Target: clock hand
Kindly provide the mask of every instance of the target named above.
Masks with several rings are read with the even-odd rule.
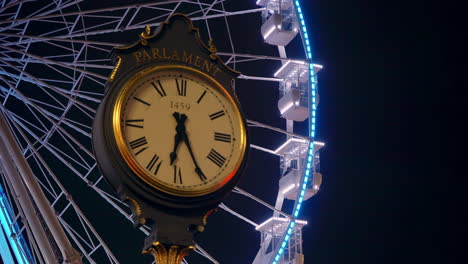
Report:
[[[205,180],[207,179],[203,172],[202,171],[199,167],[194,156],[190,143],[189,139],[185,133],[184,134],[184,142],[185,142],[191,157],[194,163],[195,167],[195,171],[199,176],[201,180]]]
[[[199,167],[194,156],[191,146],[190,142],[186,133],[185,124],[187,117],[185,114],[181,114],[177,112],[174,112],[173,115],[177,122],[176,130],[177,134],[175,136],[175,142],[173,152],[170,153],[171,163],[170,162],[171,166],[177,157],[177,148],[181,141],[183,139],[186,144],[190,155],[194,163],[195,167],[195,171],[199,176],[202,180],[206,180],[207,178]]]
[[[181,141],[183,136],[180,134],[176,134],[175,136],[175,140],[173,152],[170,153],[170,165],[172,165],[177,158],[177,153],[176,153],[178,146],[179,145]]]
[[[175,141],[174,145],[173,152],[170,153],[170,165],[172,165],[177,158],[177,149],[180,143],[183,139],[185,136],[185,124],[184,124],[187,118],[188,117],[184,114],[181,115],[181,114],[177,112],[174,112],[173,115],[177,122],[176,129]]]

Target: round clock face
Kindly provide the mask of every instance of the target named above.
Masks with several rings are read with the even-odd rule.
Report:
[[[118,96],[113,113],[113,125],[115,138],[120,152],[125,161],[135,174],[153,187],[170,194],[184,196],[197,196],[210,193],[222,187],[234,177],[244,158],[246,145],[246,132],[241,113],[231,95],[218,83],[203,73],[181,66],[157,67],[139,73],[127,82]]]

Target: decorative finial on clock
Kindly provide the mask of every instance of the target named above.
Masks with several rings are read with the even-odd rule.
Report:
[[[151,30],[150,26],[148,25],[145,26],[145,31],[141,33],[141,36],[146,38],[150,36]]]
[[[209,49],[210,53],[211,51],[210,58],[213,60],[217,59],[216,58],[216,56],[217,48],[215,47],[213,39],[210,39],[208,43]]]
[[[145,27],[145,31],[140,34],[141,38],[141,42],[145,47],[148,43],[147,38],[149,38],[151,33],[151,29],[149,25],[146,25]]]
[[[165,245],[159,242],[154,242],[151,247],[143,252],[145,254],[151,254],[154,256],[156,263],[161,264],[181,264],[184,257],[190,252],[196,248],[194,246],[182,247],[175,245]]]

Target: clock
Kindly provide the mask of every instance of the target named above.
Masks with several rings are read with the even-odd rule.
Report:
[[[193,237],[203,231],[208,217],[231,191],[238,182],[247,158],[248,137],[244,117],[232,88],[235,78],[240,74],[224,64],[216,54],[216,49],[210,40],[208,47],[201,41],[199,33],[187,16],[174,13],[152,36],[149,26],[140,36],[140,40],[128,46],[115,47],[111,55],[116,65],[106,85],[106,93],[96,113],[92,134],[93,148],[100,171],[123,201],[127,203],[132,211],[132,219],[136,227],[147,223],[152,232],[145,238],[144,252],[152,253],[159,262],[167,263],[163,259],[176,259],[178,264],[186,253],[194,248]],[[173,258],[170,254],[176,254],[179,258]]]
[[[103,173],[117,189],[121,189],[121,181],[125,189],[129,188],[139,193],[142,189],[148,199],[167,207],[200,207],[210,204],[215,204],[227,194],[237,182],[246,159],[247,139],[245,121],[235,96],[215,79],[202,71],[183,65],[156,65],[146,67],[128,76],[118,85],[118,89],[112,89],[103,101],[96,117],[94,128],[96,136],[94,141],[96,157]]]
[[[185,66],[157,66],[146,69],[136,74],[125,83],[112,104],[112,115],[113,135],[118,149],[126,164],[139,179],[158,190],[175,196],[197,196],[209,194],[221,188],[231,181],[239,169],[245,156],[246,142],[246,131],[241,113],[233,96],[215,80],[202,72]]]

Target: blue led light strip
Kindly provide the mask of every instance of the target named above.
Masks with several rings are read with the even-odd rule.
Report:
[[[20,230],[18,225],[12,221],[13,211],[7,199],[7,198],[5,193],[0,183],[0,228],[4,227],[3,228],[8,239],[11,248],[16,258],[17,263],[22,264],[27,264],[34,263],[32,260],[32,256],[26,242],[21,234],[19,234]]]
[[[272,264],[277,264],[281,257],[290,238],[296,224],[295,219],[298,217],[304,197],[311,172],[311,168],[313,167],[314,153],[314,142],[316,123],[316,94],[317,84],[315,72],[312,63],[309,63],[309,76],[310,80],[309,95],[309,108],[311,112],[309,118],[309,136],[313,140],[309,142],[308,151],[308,155],[306,159],[306,167],[301,181],[300,190],[297,197],[293,211],[294,220],[290,222],[286,232],[283,236],[281,246],[276,253]],[[305,47],[308,61],[312,61],[312,55],[310,41],[305,22],[303,13],[298,0],[293,0],[300,25],[299,24]]]

